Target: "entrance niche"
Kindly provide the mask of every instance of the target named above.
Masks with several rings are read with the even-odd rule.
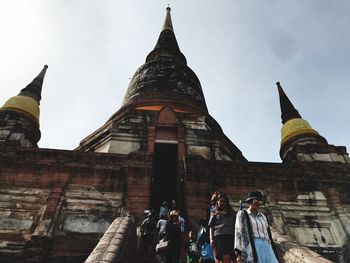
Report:
[[[164,106],[160,111],[153,130],[149,128],[149,133],[148,148],[153,154],[153,173],[150,197],[151,208],[156,212],[158,212],[161,205],[165,200],[169,203],[173,200],[177,200],[177,206],[181,208],[183,206],[182,193],[183,191],[182,186],[179,180],[178,162],[182,159],[184,151],[184,129],[180,125],[172,108],[168,106]]]
[[[170,205],[171,200],[177,200],[178,186],[177,171],[178,149],[178,143],[156,143],[154,151],[153,174],[151,200],[151,205],[155,212],[158,212],[161,205],[166,200]]]

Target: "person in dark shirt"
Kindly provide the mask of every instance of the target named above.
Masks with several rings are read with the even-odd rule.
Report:
[[[169,219],[166,226],[166,240],[170,241],[170,243],[169,250],[167,254],[166,261],[168,263],[179,263],[180,253],[181,248],[182,238],[181,230],[178,217],[178,211],[174,210],[172,210],[169,215]]]
[[[235,218],[235,214],[232,208],[229,203],[228,197],[224,194],[219,194],[215,213],[211,217],[209,221],[209,225],[210,243],[216,252],[216,259],[221,261],[224,263],[229,263],[234,260],[234,240]]]
[[[153,233],[155,229],[155,224],[154,219],[151,212],[149,212],[147,216],[143,221],[141,224],[140,229],[140,231],[142,235],[142,240],[144,247],[144,254],[147,255],[150,253],[150,248],[153,242]]]

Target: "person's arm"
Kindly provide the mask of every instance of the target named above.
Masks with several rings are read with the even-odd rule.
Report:
[[[242,238],[243,222],[243,211],[241,210],[236,214],[235,223],[235,240],[234,245],[235,245],[234,249],[236,256],[236,262],[238,263],[242,263],[243,261],[241,257],[242,251],[242,250],[244,247]]]
[[[209,220],[209,225],[208,223],[209,228],[209,232],[210,244],[213,248],[214,246],[214,228],[217,223],[217,216],[216,214],[212,214]]]
[[[144,229],[147,219],[148,218],[144,219],[140,226],[140,232],[143,233],[144,231]]]
[[[216,215],[212,215],[210,219],[208,224],[209,228],[209,232],[210,244],[213,248],[214,245],[214,226],[216,225],[216,221],[217,221]]]
[[[213,240],[214,236],[214,231],[213,227],[210,227],[209,231],[210,243],[211,246],[214,247],[214,238]]]

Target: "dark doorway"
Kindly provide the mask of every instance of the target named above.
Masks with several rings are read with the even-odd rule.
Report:
[[[151,195],[151,205],[155,212],[158,212],[160,206],[163,201],[167,201],[169,203],[173,200],[177,200],[178,181],[177,176],[178,144],[156,143],[155,146],[153,166],[153,177]]]

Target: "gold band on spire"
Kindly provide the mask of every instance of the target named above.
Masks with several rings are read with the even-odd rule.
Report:
[[[319,133],[311,127],[309,123],[305,120],[301,118],[296,118],[288,121],[282,126],[281,131],[281,145],[283,145],[290,139],[296,136],[304,134],[310,134],[319,135]]]
[[[20,113],[25,115],[34,121],[37,126],[39,127],[39,123],[40,111],[38,102],[34,99],[28,96],[24,96],[19,95],[12,97],[6,101],[4,105],[0,108],[0,111],[12,111]]]
[[[4,105],[0,107],[0,111],[9,111],[16,112],[22,114],[26,116],[30,119],[34,121],[38,128],[40,123],[39,121],[40,113],[39,102],[40,104],[42,86],[45,74],[48,67],[46,64],[37,77],[29,84],[23,89],[21,91],[17,96],[12,97],[6,101]]]

